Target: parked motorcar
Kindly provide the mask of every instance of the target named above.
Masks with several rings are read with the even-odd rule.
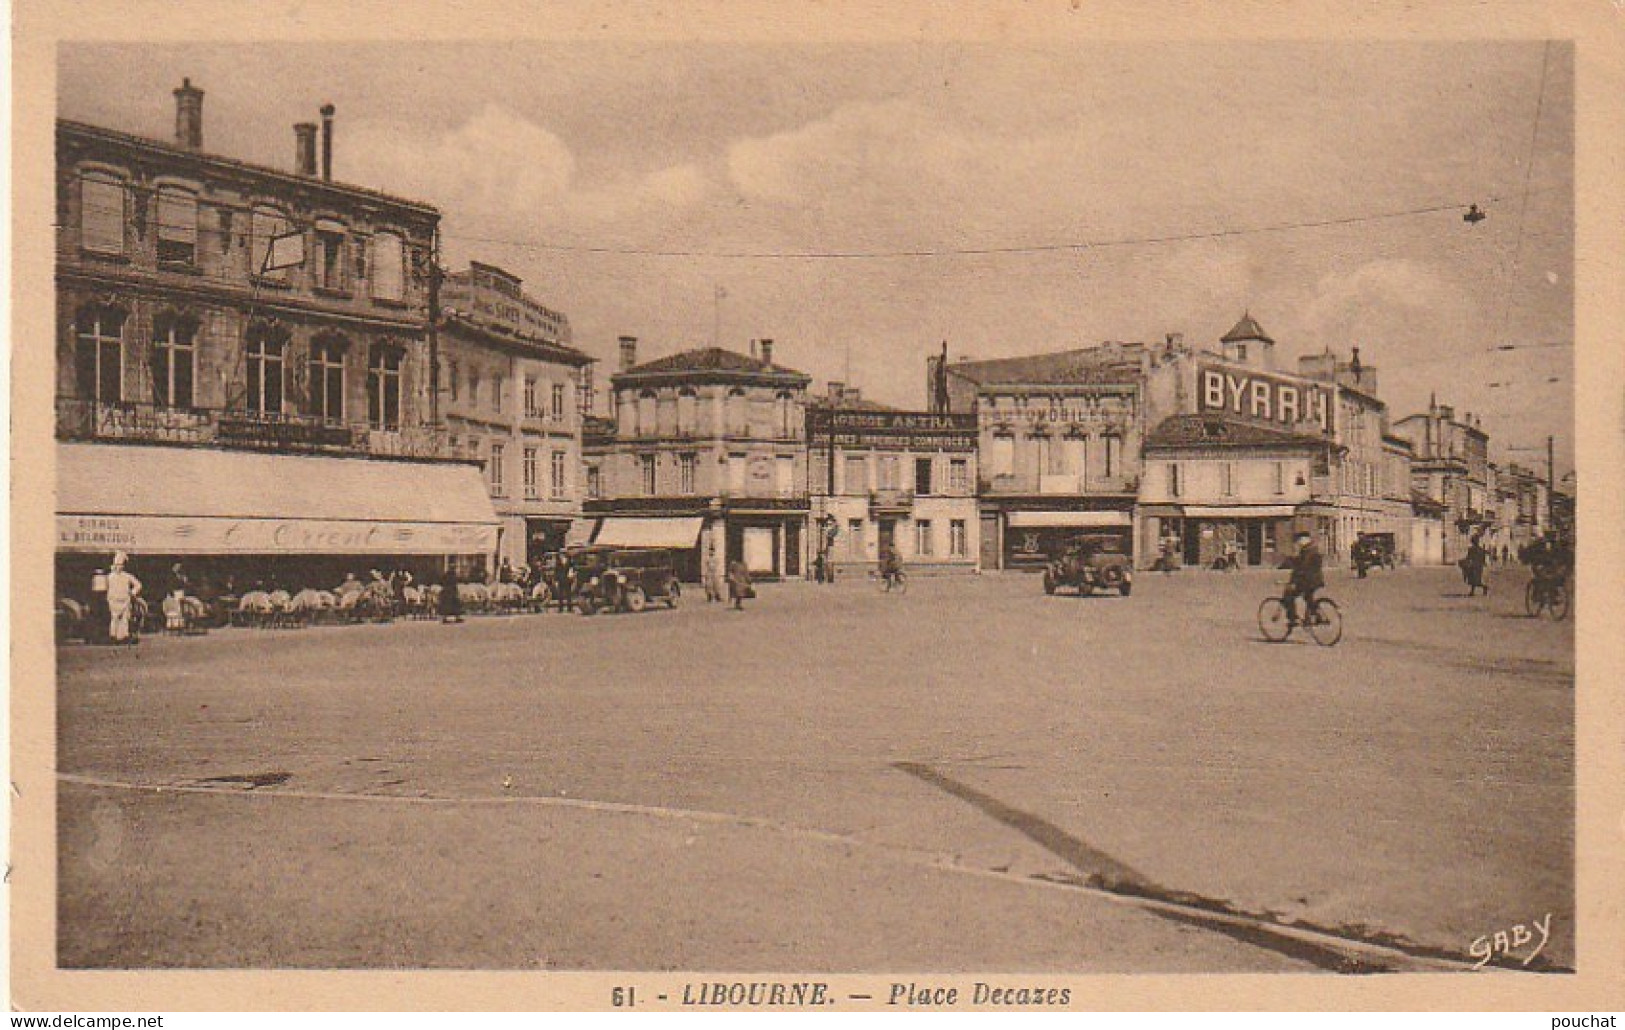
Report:
[[[1363,533],[1358,536],[1351,549],[1351,565],[1362,578],[1373,567],[1384,567],[1393,570],[1397,565],[1397,558],[1394,533]]]
[[[681,591],[671,551],[659,548],[621,549],[606,547],[587,547],[571,556],[576,575],[576,604],[583,615],[591,615],[601,610],[620,612],[642,612],[653,600],[663,601],[669,608],[675,608],[680,600]]]
[[[1089,595],[1097,589],[1114,590],[1127,597],[1132,589],[1132,562],[1125,542],[1120,536],[1104,534],[1085,534],[1073,538],[1048,562],[1042,575],[1045,594],[1053,594],[1063,588],[1073,588],[1081,595]]]

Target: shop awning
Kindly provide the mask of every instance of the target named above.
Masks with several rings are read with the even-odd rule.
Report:
[[[564,543],[566,547],[586,546],[591,542],[592,536],[597,529],[599,520],[588,518],[578,518],[571,522],[566,534]]]
[[[1291,517],[1298,511],[1293,505],[1187,506],[1185,508],[1185,516],[1193,518],[1268,518]]]
[[[703,518],[690,517],[604,518],[594,540],[594,544],[618,547],[658,547],[684,549],[697,547]]]
[[[1009,526],[1017,528],[1065,527],[1126,527],[1132,524],[1131,514],[1123,511],[1016,511],[1008,513],[1007,522]]]
[[[496,547],[498,522],[479,470],[470,465],[150,446],[60,443],[57,448],[57,546],[60,551],[168,554],[361,554],[428,555],[492,553]]]

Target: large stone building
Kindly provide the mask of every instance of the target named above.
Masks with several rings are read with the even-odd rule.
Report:
[[[433,206],[332,180],[333,110],[324,107],[319,169],[315,123],[295,125],[288,170],[253,165],[203,149],[203,92],[187,82],[176,90],[176,137],[170,142],[61,119],[57,125],[57,392],[59,573],[69,591],[113,550],[130,551],[139,570],[185,555],[195,574],[315,582],[364,563],[435,567],[448,556],[489,553],[495,542],[495,518],[474,465],[446,461],[433,410],[426,276],[440,215]]]
[[[531,562],[562,548],[581,515],[581,444],[585,371],[595,359],[572,346],[568,318],[525,295],[520,278],[492,265],[472,261],[469,269],[448,275],[440,294],[439,352],[442,370],[440,404],[451,452],[482,463],[492,501],[502,522],[498,557],[514,564]]]
[[[620,371],[612,377],[616,429],[609,442],[597,437],[587,453],[588,512],[601,520],[593,542],[623,546],[658,546],[675,548],[685,577],[721,576],[728,562],[742,559],[758,578],[801,577],[807,565],[808,488],[806,426],[807,375],[775,363],[772,341],[762,340],[759,353],[750,356],[714,347],[682,352],[639,364],[635,337],[620,340]]]
[[[810,504],[814,530],[811,553],[847,573],[877,568],[881,554],[892,549],[913,572],[974,572],[978,565],[977,449],[977,415],[903,410],[865,400],[858,390],[833,381],[826,395],[808,402]]]
[[[1444,507],[1443,562],[1454,563],[1464,556],[1472,536],[1490,526],[1489,439],[1478,420],[1467,414],[1458,420],[1454,409],[1431,398],[1428,411],[1407,417],[1395,423],[1394,432],[1410,441],[1413,449],[1412,485],[1419,494]]]
[[[974,415],[977,422],[980,565],[985,569],[1038,567],[1063,538],[1082,530],[1119,534],[1131,546],[1143,437],[1142,396],[1144,349],[1141,345],[1110,343],[1095,347],[1007,359],[946,362],[945,357],[931,358],[927,370],[933,409],[945,413]]]

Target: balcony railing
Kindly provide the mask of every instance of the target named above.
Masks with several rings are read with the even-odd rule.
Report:
[[[1133,493],[1138,490],[1139,481],[1136,475],[1093,476],[1085,477],[1066,474],[1025,474],[988,475],[980,478],[979,485],[980,491],[987,494],[1020,495],[1099,495]]]
[[[912,491],[900,489],[881,489],[870,492],[870,506],[872,510],[903,510],[912,507],[914,496]]]
[[[146,402],[105,403],[73,398],[57,399],[57,437],[67,440],[112,440],[174,444],[202,444],[250,449],[427,458],[451,457],[444,432],[427,426],[403,426],[386,429],[311,415],[194,408],[172,408]]]

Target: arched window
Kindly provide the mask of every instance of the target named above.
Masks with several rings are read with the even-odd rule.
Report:
[[[735,387],[728,390],[725,408],[727,423],[728,435],[748,437],[751,431],[749,405],[746,391],[740,387]]]
[[[385,344],[374,344],[370,350],[368,377],[368,420],[371,427],[378,430],[398,430],[401,420],[401,376],[403,353],[399,347]]]
[[[401,236],[388,232],[380,232],[372,238],[373,259],[371,273],[372,294],[375,298],[393,301],[403,300],[405,291],[405,251]]]
[[[102,403],[118,403],[122,401],[122,366],[123,356],[122,335],[127,313],[117,307],[92,305],[80,310],[76,322],[76,379],[81,396]]]
[[[81,178],[80,212],[81,246],[86,250],[102,253],[121,254],[125,252],[126,200],[127,194],[125,185],[122,181],[104,173],[87,173]]]
[[[193,317],[164,313],[155,318],[151,352],[152,368],[153,400],[159,406],[171,408],[190,408],[195,406],[196,349],[195,342],[198,324]]]
[[[159,188],[157,210],[157,257],[160,262],[188,266],[195,264],[197,233],[197,206],[196,195],[190,191],[174,187],[166,186]]]
[[[263,325],[255,325],[250,328],[247,341],[246,366],[246,392],[245,403],[247,410],[264,414],[282,414],[284,405],[287,334],[285,330]]]
[[[636,418],[637,434],[641,436],[654,435],[657,431],[657,395],[653,390],[645,389],[639,393],[636,410]]]
[[[342,422],[345,416],[345,358],[348,343],[340,336],[325,335],[316,338],[311,344],[309,387],[310,413],[331,422]]]

